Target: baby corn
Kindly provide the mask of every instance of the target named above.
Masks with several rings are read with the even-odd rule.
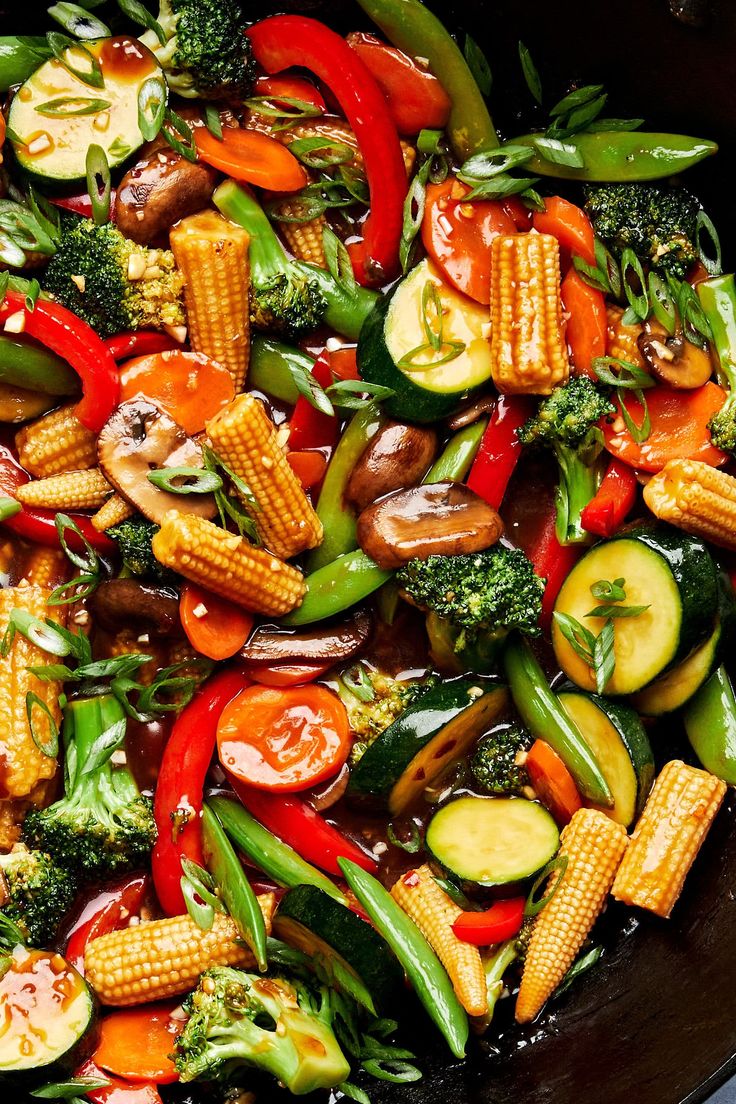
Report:
[[[97,436],[80,423],[75,413],[75,405],[71,404],[57,409],[25,427],[16,434],[15,440],[20,464],[31,474],[39,479],[65,472],[90,468],[97,465]]]
[[[80,471],[71,471],[28,482],[18,487],[15,496],[23,505],[63,511],[95,509],[101,506],[112,493],[112,488],[98,467]]]
[[[561,833],[560,855],[567,857],[567,865],[562,875],[556,871],[550,876],[547,891],[560,879],[557,890],[539,915],[531,935],[515,1012],[517,1022],[526,1023],[534,1019],[562,980],[575,959],[602,909],[627,846],[626,830],[597,809],[580,809]]]
[[[491,245],[492,266],[490,304],[491,318],[491,369],[494,383],[501,393],[546,395],[569,378],[569,366],[560,295],[560,274],[559,247],[555,238],[545,234],[516,234],[496,237]]]
[[[727,787],[723,781],[703,770],[689,766],[678,760],[666,763],[657,779],[643,812],[635,827],[627,853],[619,869],[612,890],[613,896],[626,904],[645,908],[661,917],[668,917],[682,890],[684,882],[726,793]]]
[[[153,552],[159,562],[189,579],[253,612],[269,616],[281,616],[299,605],[306,591],[304,579],[300,572],[262,549],[250,545],[246,540],[194,515],[183,515],[171,510],[166,516],[152,543]]]
[[[638,345],[638,338],[643,332],[642,324],[624,325],[623,320],[624,311],[620,306],[608,305],[606,309],[607,319],[606,346],[606,355],[630,363],[641,369],[645,369],[645,362]]]
[[[655,516],[697,536],[729,549],[736,549],[736,479],[700,460],[670,460],[646,485],[643,493],[646,504]]]
[[[238,397],[207,423],[206,430],[214,451],[247,486],[258,506],[253,511],[253,519],[263,544],[277,556],[287,559],[319,544],[323,535],[322,525],[279,444],[276,428],[259,400],[248,393]],[[252,503],[244,499],[244,504],[250,508]]]
[[[306,222],[290,222],[287,217],[300,211],[299,201],[288,197],[278,206],[279,222],[279,230],[293,256],[298,260],[316,265],[322,268],[327,268],[323,242],[323,232],[327,225],[326,217],[322,214]]]
[[[69,561],[61,549],[48,548],[36,545],[32,547],[23,565],[23,576],[19,585],[31,585],[53,589],[66,581],[69,576]]]
[[[248,368],[250,340],[249,301],[249,236],[245,230],[229,222],[215,211],[207,210],[181,220],[170,233],[170,243],[177,263],[185,278],[185,298],[190,339],[193,350],[206,354],[225,366],[231,374],[237,391],[242,389]]]
[[[113,493],[91,518],[91,523],[98,532],[104,532],[130,518],[136,513],[135,508],[118,493]]]
[[[488,1004],[486,980],[480,953],[476,946],[458,939],[452,930],[452,925],[463,912],[436,882],[429,867],[426,864],[399,877],[391,890],[391,895],[422,932],[447,971],[459,1001],[470,1015],[481,1016],[487,1011]]]

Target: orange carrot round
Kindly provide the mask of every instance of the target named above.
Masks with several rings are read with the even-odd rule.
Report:
[[[306,171],[293,154],[277,140],[266,134],[237,127],[224,127],[222,139],[218,139],[205,128],[197,127],[194,132],[198,158],[227,174],[234,179],[279,192],[293,192],[303,187],[309,182]]]
[[[298,450],[287,453],[287,461],[301,483],[304,489],[310,489],[320,483],[325,473],[327,465],[327,458],[321,451],[314,449]]]
[[[203,353],[188,352],[175,349],[128,360],[120,370],[120,402],[142,395],[156,403],[190,434],[201,432],[206,422],[235,397],[233,380],[226,368]]]
[[[191,582],[185,582],[182,587],[179,610],[181,623],[191,645],[199,653],[213,660],[220,661],[233,656],[245,643],[252,629],[254,618],[249,613],[226,600]]]
[[[171,1002],[117,1011],[103,1017],[100,1026],[99,1042],[92,1059],[101,1069],[131,1081],[144,1081],[165,1084],[178,1080],[178,1074],[170,1056],[177,1036],[185,1025],[181,1019],[172,1020],[171,1015],[181,1002]]]

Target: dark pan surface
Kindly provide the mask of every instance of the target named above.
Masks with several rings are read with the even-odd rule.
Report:
[[[529,1030],[510,1024],[511,1002],[501,1002],[498,1027],[483,1042],[473,1042],[465,1065],[445,1063],[442,1042],[420,1012],[408,1018],[418,1026],[415,1044],[426,1077],[415,1086],[369,1085],[375,1104],[567,1104],[697,1104],[736,1070],[736,899],[733,873],[736,869],[736,798],[730,793],[669,922],[631,915],[614,904],[603,922],[604,957],[598,967],[577,981]],[[469,30],[487,52],[494,74],[494,114],[508,137],[535,119],[513,111],[518,103],[527,113],[529,98],[519,74],[516,47],[522,37],[537,62],[550,104],[571,80],[604,83],[610,95],[606,115],[645,116],[651,129],[671,129],[719,140],[723,150],[717,159],[689,174],[686,181],[704,201],[719,228],[728,264],[734,264],[736,231],[733,177],[736,133],[736,3],[720,0],[700,29],[674,21],[666,0],[551,0],[468,0],[432,5],[450,27]],[[254,19],[280,9],[320,15],[344,29],[366,25],[352,0],[284,0],[267,6],[253,4]],[[37,33],[48,25],[40,18],[46,5],[6,0],[0,7],[1,33]],[[679,734],[666,725],[653,737],[661,760],[679,752]],[[199,1104],[205,1097],[178,1090],[171,1099]],[[270,1086],[257,1094],[260,1101],[286,1100]]]

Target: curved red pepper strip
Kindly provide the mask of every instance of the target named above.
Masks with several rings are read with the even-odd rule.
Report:
[[[114,359],[102,340],[87,323],[59,304],[46,300],[38,299],[32,312],[25,308],[25,297],[18,292],[7,291],[0,308],[0,327],[11,314],[23,311],[25,317],[23,333],[37,340],[68,362],[81,379],[82,397],[76,408],[76,415],[87,428],[96,433],[101,430],[118,403],[119,383]]]
[[[162,1104],[161,1097],[154,1083],[150,1082],[133,1083],[114,1076],[102,1070],[92,1059],[89,1059],[74,1071],[74,1077],[83,1077],[108,1082],[107,1087],[101,1089],[89,1090],[84,1094],[85,1098],[97,1104]]]
[[[556,514],[553,504],[546,507],[541,527],[531,545],[523,549],[532,562],[536,574],[547,580],[543,597],[540,624],[546,631],[550,626],[555,601],[564,581],[584,549],[579,545],[560,545],[556,535]]]
[[[304,396],[300,395],[295,405],[289,424],[289,449],[295,451],[333,446],[337,438],[339,427],[338,419],[335,414],[329,415],[317,410]],[[333,382],[332,371],[328,354],[325,350],[312,366],[312,376],[322,388],[328,388]]]
[[[362,154],[370,192],[371,209],[363,225],[363,241],[349,247],[357,279],[364,284],[381,285],[398,272],[398,253],[402,230],[404,199],[408,188],[405,166],[397,132],[382,92],[364,63],[338,34],[314,19],[296,15],[282,15],[268,18],[252,26],[247,32],[257,62],[270,74],[295,66],[306,68],[318,77],[334,95],[354,132]]]
[[[125,332],[106,339],[104,343],[112,355],[115,361],[167,351],[181,347],[175,340],[166,334],[151,330]]]
[[[500,395],[482,439],[467,481],[467,486],[496,510],[500,508],[509,482],[521,453],[521,446],[516,432],[532,414],[533,407],[529,399],[523,397]]]
[[[156,893],[163,910],[169,915],[179,915],[187,910],[181,890],[181,859],[184,855],[200,865],[204,865],[200,816],[202,808],[204,781],[214,753],[218,720],[225,706],[251,682],[239,670],[224,670],[210,679],[176,720],[164,752],[154,797],[154,813],[158,834],[152,857],[152,872]],[[179,829],[173,819],[179,809],[190,815]]]
[[[613,536],[618,530],[636,502],[638,483],[634,470],[618,458],[612,458],[596,495],[581,512],[581,524],[585,530],[605,538]]]
[[[499,901],[483,912],[463,912],[452,925],[453,933],[462,941],[479,946],[488,946],[505,941],[518,933],[522,925],[526,900],[523,896]]]
[[[251,814],[273,833],[299,853],[301,857],[333,875],[342,877],[337,858],[346,858],[372,873],[377,869],[377,862],[323,819],[309,804],[298,795],[262,791],[248,786],[233,777],[228,777],[236,793]]]
[[[84,974],[84,956],[87,945],[91,940],[127,925],[129,917],[138,913],[150,885],[150,877],[146,874],[137,874],[117,886],[103,890],[91,899],[68,936],[65,954],[66,960],[80,972]]]
[[[49,197],[51,203],[60,208],[86,218],[93,218],[93,212],[91,200],[87,191],[70,196],[56,197]],[[109,220],[114,223],[115,219],[116,191],[112,188],[110,196]]]

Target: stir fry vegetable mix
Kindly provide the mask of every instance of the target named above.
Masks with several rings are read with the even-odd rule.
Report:
[[[528,49],[518,44],[523,77],[549,125],[509,140],[491,122],[489,61],[471,37],[458,43],[419,0],[358,0],[374,27],[342,36],[306,15],[247,20],[234,0],[162,0],[160,12],[123,0],[124,31],[112,35],[101,11],[57,3],[48,14],[62,30],[0,42],[0,82],[7,93],[0,228],[0,523],[3,527],[0,664],[3,789],[0,807],[1,1070],[37,1098],[160,1104],[168,1083],[224,1081],[246,1089],[255,1067],[297,1095],[321,1088],[366,1102],[372,1077],[402,1083],[422,1076],[401,1036],[410,986],[455,1058],[463,1058],[472,1031],[488,1032],[501,996],[516,992],[515,1019],[524,1024],[601,955],[593,926],[609,898],[668,917],[736,769],[736,702],[726,663],[734,626],[736,291],[708,212],[674,176],[717,150],[707,139],[645,132],[643,120],[603,119],[603,86],[570,87],[551,105]]]

